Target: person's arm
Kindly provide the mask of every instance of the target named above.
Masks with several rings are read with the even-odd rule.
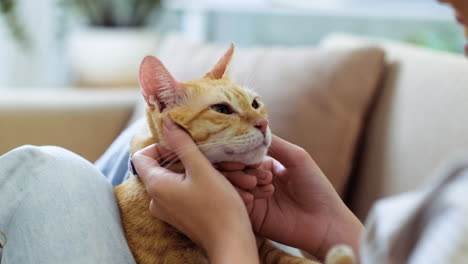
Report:
[[[335,217],[332,218],[322,241],[316,246],[315,238],[310,238],[307,245],[304,248],[308,253],[320,259],[324,259],[331,248],[336,245],[343,244],[350,246],[353,250],[354,254],[359,258],[359,254],[360,248],[359,249],[361,235],[364,230],[364,226],[360,221],[343,202],[342,205],[338,207],[335,213]]]
[[[256,244],[252,243],[252,237],[249,235],[242,235],[242,233],[236,232],[237,233],[231,232],[234,230],[226,231],[228,230],[223,230],[219,232],[220,237],[218,242],[214,240],[209,244],[205,245],[204,247],[207,252],[208,258],[210,259],[210,263],[222,264],[255,263],[259,263],[258,256],[258,252]],[[246,233],[251,233],[251,229],[245,232]],[[254,238],[253,242],[255,242]]]
[[[270,150],[271,157],[266,158],[258,169],[272,172],[274,192],[270,197],[258,199],[247,205],[249,209],[251,221],[255,232],[274,241],[305,250],[314,256],[323,261],[330,248],[339,244],[347,244],[354,249],[356,255],[359,251],[360,235],[363,229],[363,225],[345,205],[329,181],[308,153],[300,147],[274,136]],[[251,174],[255,175],[257,171],[251,170]]]
[[[255,238],[246,208],[240,196],[226,178],[219,173],[199,150],[189,135],[173,123],[170,119],[165,119],[164,131],[168,145],[171,149],[176,150],[176,154],[184,165],[185,173],[181,174],[175,173],[161,167],[158,161],[168,151],[157,145],[152,145],[134,154],[132,158],[136,171],[145,185],[148,193],[151,198],[150,209],[152,215],[159,218],[175,227],[206,250],[211,263],[259,263],[258,254]]]

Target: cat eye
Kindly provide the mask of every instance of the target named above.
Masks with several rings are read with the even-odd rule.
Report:
[[[214,104],[216,105],[212,105],[211,108],[212,109],[217,112],[219,113],[226,114],[228,115],[233,113],[234,112],[229,105],[225,104]]]
[[[260,105],[257,100],[258,99],[254,99],[251,105],[254,109],[258,109]]]

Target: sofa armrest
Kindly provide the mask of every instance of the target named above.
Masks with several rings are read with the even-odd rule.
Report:
[[[93,162],[100,156],[127,124],[128,120],[132,113],[139,94],[136,89],[75,89],[45,90],[30,89],[19,91],[0,92],[0,156],[12,149],[25,144],[40,145],[57,145],[68,149],[80,155]]]
[[[385,50],[387,61],[384,78],[381,83],[380,90],[368,119],[363,136],[359,157],[349,190],[348,203],[352,210],[363,220],[376,200],[416,189],[434,177],[433,171],[447,161],[468,149],[468,124],[466,120],[468,93],[467,87],[468,79],[468,60],[462,55],[448,53],[383,39],[367,38],[343,34],[335,34],[326,38],[322,43],[327,46],[355,46],[377,44]]]

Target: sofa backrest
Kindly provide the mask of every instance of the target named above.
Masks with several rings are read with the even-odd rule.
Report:
[[[130,89],[56,89],[44,90],[30,88],[32,89],[16,90],[9,92],[4,91],[0,93],[0,155],[24,144],[39,145],[55,145],[63,147],[76,153],[93,162],[101,155],[125,126],[128,119],[132,112],[134,104],[140,96],[139,91]]]
[[[376,199],[412,190],[431,178],[435,168],[462,152],[468,151],[468,60],[462,56],[434,51],[410,45],[385,41],[373,40],[344,35],[332,35],[325,39],[322,44],[327,46],[346,45],[356,46],[371,43],[379,45],[385,50],[387,63],[385,76],[381,83],[380,93],[376,98],[364,131],[360,154],[349,190],[349,205],[360,218],[364,219]]]
[[[305,47],[260,47],[238,48],[228,69],[229,75],[234,81],[257,91],[268,108],[270,126],[273,133],[304,148],[311,154],[339,193],[345,189],[353,162],[356,140],[361,132],[363,117],[373,97],[384,66],[384,54],[381,49],[371,46],[364,46],[356,48],[325,48],[309,46]],[[178,80],[189,80],[203,76],[216,62],[228,46],[187,40],[175,35],[165,39],[160,46],[159,57]]]

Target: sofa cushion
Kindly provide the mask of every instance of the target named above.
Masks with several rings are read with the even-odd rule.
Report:
[[[8,91],[1,92],[0,99],[0,155],[24,144],[41,145],[57,145],[68,149],[82,156],[90,161],[96,160],[105,150],[125,126],[136,101],[139,96],[137,90],[115,89],[99,89],[101,90],[87,89],[40,90],[28,89],[8,92]]]
[[[385,51],[388,59],[386,73],[382,89],[366,130],[362,153],[352,190],[350,206],[361,219],[365,218],[370,207],[377,199],[411,190],[427,181],[433,170],[446,160],[468,149],[468,124],[467,120],[468,108],[468,60],[463,56],[430,50],[410,45],[386,41],[365,39],[344,35],[334,35],[324,41],[323,45],[330,47],[344,46],[355,47],[372,44],[381,46]]]
[[[239,83],[257,91],[261,96],[267,107],[272,131],[277,135],[302,147],[310,153],[331,181],[340,194],[343,192],[351,168],[356,140],[360,132],[364,114],[375,91],[383,66],[383,53],[380,49],[373,47],[327,49],[312,47],[293,48],[269,47],[257,48],[237,49],[229,69],[231,78]],[[161,43],[160,58],[174,76],[180,80],[188,80],[202,77],[216,62],[228,46],[193,42],[173,36]]]

